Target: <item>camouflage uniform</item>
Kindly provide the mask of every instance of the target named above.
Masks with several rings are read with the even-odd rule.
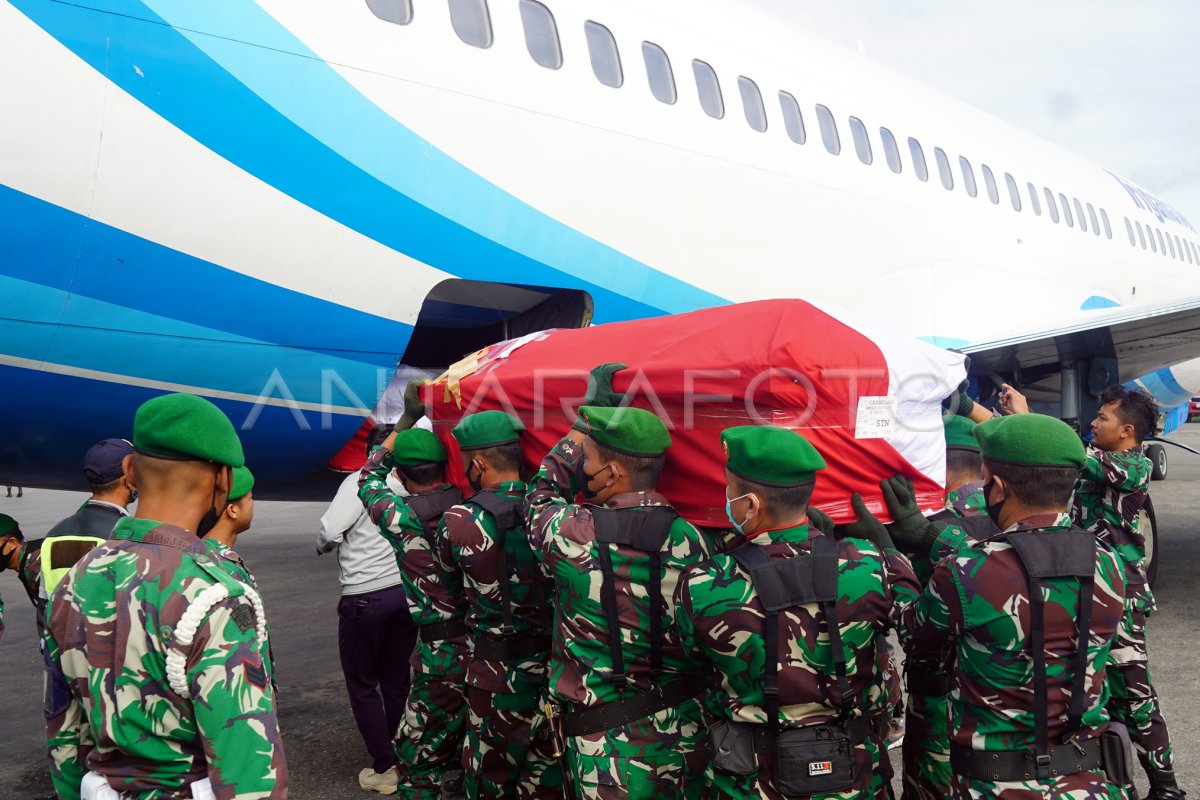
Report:
[[[465,632],[430,643],[419,637],[411,661],[413,680],[403,719],[396,733],[398,796],[436,800],[445,772],[458,769],[468,714],[463,690],[470,645]],[[466,610],[459,574],[442,570],[435,564],[430,539],[418,514],[386,484],[394,464],[392,451],[376,447],[360,474],[359,495],[371,518],[395,551],[412,617],[420,627],[463,620]],[[443,484],[430,492],[451,488]]]
[[[208,777],[218,800],[287,797],[288,776],[276,718],[274,696],[262,660],[265,621],[257,594],[219,569],[191,531],[149,520],[125,518],[118,522],[109,540],[86,555],[63,580],[51,598],[48,621],[50,660],[54,667],[47,707],[47,732],[53,782],[60,798],[79,799],[81,779],[89,769],[103,774],[112,788],[136,800],[188,797],[188,785]],[[205,605],[204,598],[217,600],[199,620],[191,618]],[[190,644],[186,643],[189,625],[196,624]]]
[[[719,554],[685,573],[676,592],[676,611],[685,648],[716,667],[721,686],[708,697],[708,712],[713,719],[766,725],[762,679],[764,671],[763,607],[748,575],[729,554]],[[846,539],[838,543],[837,616],[856,716],[868,713],[878,702],[880,668],[878,644],[899,617],[900,610],[915,600],[919,587],[907,559],[895,550],[882,554],[876,546],[862,539]],[[826,614],[816,603],[779,612],[779,636],[784,654],[777,677],[782,729],[826,724],[839,718],[838,708],[852,704],[837,689],[825,626]],[[820,794],[813,797],[865,798],[889,796],[889,788],[879,763],[887,760],[883,739],[886,730],[874,724],[867,742],[855,746],[856,779],[851,789],[839,794]],[[771,781],[722,771],[709,764],[708,773],[712,798],[784,798]],[[773,561],[811,552],[814,537],[822,535],[803,524],[789,528],[764,532],[760,543]],[[758,772],[772,772],[772,755],[757,753]]]
[[[1147,497],[1152,465],[1138,446],[1125,451],[1107,452],[1089,447],[1072,502],[1072,519],[1079,525],[1093,532],[1115,550],[1124,562],[1127,586],[1125,617],[1112,653],[1114,668],[1109,670],[1109,684],[1112,695],[1109,711],[1115,719],[1125,724],[1142,759],[1155,769],[1169,769],[1172,765],[1172,749],[1169,734],[1149,671],[1146,641],[1146,620],[1155,609],[1155,601],[1144,572],[1145,542],[1137,523]]]
[[[540,718],[539,702],[546,696],[549,650],[547,603],[551,598],[522,524],[502,532],[494,516],[475,503],[455,506],[444,514],[433,554],[441,569],[461,572],[468,607],[466,618],[474,649],[499,641],[536,646],[525,656],[508,660],[489,659],[473,651],[466,678],[470,718],[464,762],[464,788],[467,797],[507,798],[560,797],[562,793],[561,771],[548,737],[536,735],[535,724]],[[526,490],[525,482],[505,482],[493,489],[499,498],[519,501],[515,509],[520,513]],[[511,615],[506,626],[506,607]],[[506,556],[501,560],[501,545]]]
[[[1028,576],[1007,536],[1020,531],[1069,531],[1071,520],[1066,514],[1047,514],[1026,519],[1005,532],[967,546],[940,562],[919,601],[904,613],[912,650],[920,658],[940,659],[948,644],[953,647],[957,665],[949,701],[949,732],[953,746],[982,751],[1032,750],[1035,745],[1035,706]],[[1096,549],[1085,679],[1085,707],[1077,737],[1082,742],[1100,735],[1110,720],[1105,705],[1109,697],[1103,670],[1123,612],[1124,577],[1118,558],[1103,545]],[[1051,746],[1063,743],[1074,668],[1079,581],[1073,578],[1051,578],[1045,584],[1044,626],[1048,705],[1047,739]],[[1041,780],[985,781],[965,777],[954,773],[950,796],[1020,800],[1027,798],[1123,798],[1122,790],[1109,784],[1102,772],[1083,772]]]
[[[552,694],[575,710],[615,702],[657,686],[668,688],[683,680],[698,678],[698,666],[683,652],[670,600],[681,571],[707,558],[711,547],[703,535],[683,519],[675,518],[661,552],[663,568],[662,675],[652,679],[650,632],[653,626],[647,588],[650,578],[649,558],[641,550],[597,543],[593,506],[571,504],[579,489],[574,473],[583,450],[566,437],[547,455],[531,485],[526,503],[531,542],[546,574],[555,580],[557,621],[552,646],[550,684]],[[597,733],[568,737],[564,779],[575,796],[586,798],[698,798],[704,793],[703,774],[707,761],[705,731],[701,716],[701,699],[694,697],[640,720]],[[607,548],[614,573],[625,683],[622,687],[610,652],[608,619],[602,597],[601,547]],[[617,494],[604,504],[609,509],[670,508],[665,496],[655,492]]]
[[[947,705],[948,677],[953,665],[953,652],[943,652],[939,657],[919,660],[910,655],[905,665],[908,688],[903,756],[903,800],[940,800],[949,794],[951,781],[949,735],[947,725]],[[914,556],[913,563],[922,585],[928,583],[934,564],[975,540],[953,521],[968,518],[982,519],[986,508],[982,479],[948,491],[944,510],[932,518],[948,523],[927,554]]]
[[[236,551],[217,539],[209,537],[201,540],[207,552],[212,558],[214,563],[231,577],[249,586],[258,592],[258,586],[252,574]],[[278,695],[278,688],[273,653],[270,643],[268,626],[268,636],[266,641],[262,643],[262,659],[274,690]]]

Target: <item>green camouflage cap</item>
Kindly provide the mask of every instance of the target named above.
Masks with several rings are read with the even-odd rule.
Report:
[[[242,466],[234,469],[232,486],[228,496],[228,501],[235,501],[243,497],[252,490],[255,482],[254,476],[248,468]]]
[[[584,406],[579,409],[580,417],[587,426],[587,434],[598,443],[613,450],[634,456],[647,457],[662,455],[672,442],[666,427],[658,416],[649,411],[634,407],[610,407]]]
[[[0,514],[0,536],[4,536],[20,532],[19,524],[15,519],[8,515]]]
[[[475,450],[519,441],[521,432],[525,430],[521,421],[514,416],[501,411],[489,410],[465,416],[453,429],[452,433],[462,450]]]
[[[1069,425],[1053,417],[1030,413],[1006,416],[983,422],[975,427],[974,434],[983,457],[991,461],[1021,465],[1083,468],[1086,458],[1085,449],[1079,437]]]
[[[729,428],[722,432],[721,439],[726,456],[726,467],[734,474],[749,481],[767,486],[786,487],[796,486],[814,480],[816,471],[826,468],[826,464],[820,453],[798,432],[784,428],[765,425],[749,425]]]
[[[973,434],[976,423],[968,418],[957,415],[942,416],[946,446],[947,450],[954,449],[969,450],[979,452],[980,448]]]
[[[176,460],[203,460],[235,467],[244,466],[245,461],[241,442],[229,418],[213,403],[196,395],[178,393],[160,396],[143,403],[136,412],[133,429],[133,446],[138,452],[154,457]]]
[[[396,464],[406,466],[447,461],[447,453],[444,446],[434,433],[422,428],[411,428],[397,432],[393,444],[394,460]]]

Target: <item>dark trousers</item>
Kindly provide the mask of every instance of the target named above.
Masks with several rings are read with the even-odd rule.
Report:
[[[377,772],[385,771],[397,763],[392,742],[404,711],[411,684],[409,661],[419,631],[409,612],[403,588],[398,585],[380,591],[342,597],[338,605],[339,626],[338,639],[342,668],[354,717]]]

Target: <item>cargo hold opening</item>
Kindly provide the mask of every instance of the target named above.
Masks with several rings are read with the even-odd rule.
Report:
[[[491,344],[551,328],[579,328],[587,326],[592,319],[593,301],[586,291],[458,279],[446,279],[433,288],[424,301],[409,342],[399,363],[420,369],[442,370],[469,354]]]

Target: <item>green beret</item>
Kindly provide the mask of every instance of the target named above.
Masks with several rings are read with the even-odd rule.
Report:
[[[396,433],[393,449],[395,464],[407,466],[447,461],[447,453],[444,446],[434,433],[422,428],[410,428]]]
[[[826,468],[826,464],[819,452],[798,432],[784,428],[765,425],[737,426],[724,430],[721,435],[722,446],[726,454],[726,466],[734,474],[749,481],[767,486],[786,487],[796,486],[814,480],[816,471]]]
[[[160,396],[143,403],[136,412],[133,429],[133,443],[135,450],[149,456],[177,460],[203,460],[235,467],[244,466],[245,461],[241,442],[229,418],[211,402],[196,395],[178,393]]]
[[[491,447],[520,441],[520,432],[526,430],[519,419],[502,411],[490,410],[464,416],[451,432],[462,450],[472,450]]]
[[[252,490],[255,482],[254,476],[248,468],[241,466],[233,469],[233,480],[231,489],[228,496],[228,501],[235,501],[243,497]]]
[[[1069,425],[1053,417],[1031,413],[1012,415],[993,419],[977,425],[973,432],[984,458],[993,461],[1020,465],[1083,468],[1086,458],[1085,449],[1078,435]]]
[[[579,409],[580,417],[588,427],[587,434],[598,443],[613,450],[634,456],[647,457],[662,455],[671,444],[671,438],[664,424],[655,413],[635,407],[610,407],[584,406]]]
[[[980,448],[973,434],[976,423],[968,418],[957,415],[942,416],[946,449],[958,449],[979,452]]]
[[[0,536],[5,536],[20,532],[19,523],[12,517],[4,514],[0,514]]]

